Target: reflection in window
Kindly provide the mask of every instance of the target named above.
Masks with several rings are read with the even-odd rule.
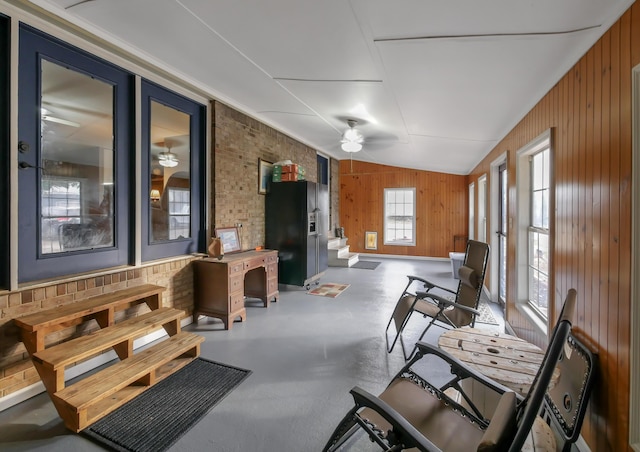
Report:
[[[42,254],[47,254],[114,246],[114,208],[112,200],[114,175],[113,140],[113,87],[104,82],[42,59],[41,96],[41,159],[40,200],[40,249]]]
[[[151,214],[150,236],[152,243],[191,237],[191,203],[190,164],[191,158],[190,115],[155,101],[151,101],[150,148],[151,149],[150,162],[151,191],[154,195],[150,204]]]
[[[170,221],[169,238],[172,239],[183,237],[189,237],[190,233],[190,190],[169,188],[169,209]]]

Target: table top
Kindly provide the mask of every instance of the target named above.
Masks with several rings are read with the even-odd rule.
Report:
[[[241,260],[251,259],[255,257],[259,257],[268,254],[276,254],[279,252],[277,250],[265,249],[259,250],[249,250],[238,252],[225,254],[222,259],[218,259],[214,257],[204,257],[201,261],[213,263],[232,263]]]
[[[534,345],[514,336],[502,333],[498,333],[476,328],[465,327],[446,331],[439,337],[438,346],[486,376],[523,395],[527,393],[539,368],[544,356],[544,351]]]

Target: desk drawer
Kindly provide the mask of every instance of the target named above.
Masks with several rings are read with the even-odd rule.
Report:
[[[235,293],[230,295],[230,300],[229,313],[234,312],[244,307],[244,295],[241,291],[240,293]]]
[[[244,267],[245,271],[251,270],[256,268],[263,267],[264,265],[264,258],[260,257],[259,257],[244,262]]]
[[[265,258],[265,262],[268,264],[273,263],[277,263],[278,257],[277,253],[272,253],[274,254],[270,254]]]
[[[229,275],[240,274],[242,274],[244,270],[243,263],[244,262],[237,262],[239,263],[234,263],[229,265]]]
[[[274,277],[274,275],[277,279],[277,273],[278,267],[277,262],[273,262],[275,263],[269,263],[267,266],[267,277]]]
[[[278,281],[277,277],[275,278],[268,279],[267,284],[267,294],[271,294],[277,292],[278,290]]]
[[[243,293],[244,281],[243,274],[234,274],[229,277],[229,293],[231,294],[237,292]]]

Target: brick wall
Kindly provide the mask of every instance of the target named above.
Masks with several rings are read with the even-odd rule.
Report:
[[[273,162],[288,159],[305,167],[307,180],[317,181],[317,163],[315,150],[223,104],[216,102],[212,104],[213,110],[212,136],[214,157],[210,169],[214,186],[209,197],[212,216],[209,227],[224,227],[242,223],[241,236],[243,250],[264,245],[264,208],[265,196],[258,194],[258,158]],[[4,397],[38,382],[39,378],[20,339],[18,330],[13,323],[14,318],[123,288],[148,283],[160,285],[167,289],[163,294],[163,306],[174,307],[184,310],[188,317],[193,311],[192,257],[183,257],[130,269],[102,272],[98,275],[71,278],[29,286],[16,291],[0,291],[0,397]],[[57,342],[98,329],[94,320],[56,333],[48,338],[48,342]],[[338,161],[330,160],[331,171],[336,177],[331,179],[331,214],[333,223],[339,218],[338,205]],[[134,316],[142,307],[137,307],[122,313],[123,316]]]
[[[215,178],[211,209],[214,212],[210,228],[234,226],[239,223],[243,225],[240,231],[242,249],[253,249],[259,246],[264,246],[265,238],[264,220],[265,210],[265,196],[258,194],[258,160],[262,159],[273,163],[282,160],[289,160],[304,167],[306,171],[306,180],[317,182],[317,151],[260,122],[221,103],[213,102],[212,136],[214,140],[212,166],[211,170]],[[332,218],[338,218],[338,178],[332,182]],[[332,174],[338,175],[338,161],[330,160]]]

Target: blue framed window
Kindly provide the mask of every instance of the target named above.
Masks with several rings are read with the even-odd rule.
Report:
[[[192,253],[204,249],[205,231],[202,196],[200,194],[204,185],[205,106],[144,79],[142,85],[142,137],[143,147],[142,186],[144,195],[142,205],[142,260],[147,261],[167,257]]]
[[[9,101],[10,97],[9,84],[9,74],[10,64],[9,51],[10,21],[8,17],[0,14],[0,249],[6,250],[2,254],[0,261],[0,288],[4,288],[8,287],[10,256],[8,244],[9,244],[8,230],[9,220],[9,194],[8,186],[10,178],[9,163]]]
[[[329,175],[330,171],[329,166],[329,159],[325,157],[318,154],[317,157],[318,179],[318,183],[326,185],[330,184],[329,183]]]
[[[20,282],[31,281],[124,265],[132,262],[129,219],[133,217],[132,186],[130,174],[131,162],[134,155],[133,136],[133,77],[129,72],[25,25],[20,26],[18,138],[20,143],[18,183],[19,195],[19,241],[18,278]]]

